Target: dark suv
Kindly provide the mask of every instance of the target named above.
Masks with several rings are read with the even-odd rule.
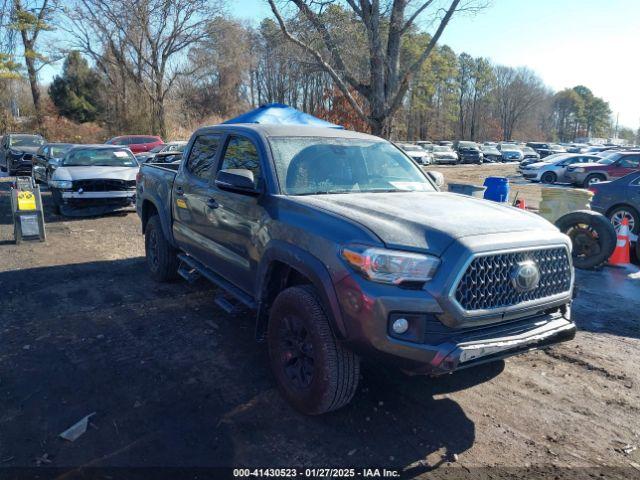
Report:
[[[147,264],[154,279],[164,282],[180,275],[190,282],[202,276],[222,288],[228,295],[217,300],[218,306],[233,313],[239,304],[254,313],[256,337],[267,341],[271,368],[281,392],[297,408],[306,414],[318,414],[341,407],[350,401],[358,384],[360,356],[375,357],[417,374],[444,374],[572,338],[576,329],[570,315],[573,279],[570,239],[541,217],[522,210],[471,197],[442,192],[420,167],[393,144],[376,137],[344,130],[286,125],[226,124],[198,129],[188,143],[181,164],[143,164],[137,179],[136,205],[145,237]]]
[[[539,154],[540,158],[544,158],[551,155],[559,153],[565,153],[566,149],[558,145],[554,144],[539,142],[530,142],[525,145],[531,148]]]
[[[2,141],[0,145],[0,169],[12,175],[20,174],[21,173],[30,175],[32,170],[33,163],[35,155],[39,148],[46,143],[45,139],[40,135],[24,134],[7,134],[2,137]]]
[[[458,155],[460,163],[471,163],[482,164],[484,155],[483,155],[482,151],[477,143],[469,141],[459,141],[455,143],[454,148]]]

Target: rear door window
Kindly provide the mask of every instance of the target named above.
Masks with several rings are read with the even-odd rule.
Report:
[[[197,137],[194,141],[189,154],[185,167],[190,174],[204,181],[208,181],[211,177],[219,146],[221,137],[219,135],[205,134]]]
[[[638,168],[640,164],[640,156],[636,155],[627,155],[629,156],[624,156],[620,161],[620,166],[626,168]]]

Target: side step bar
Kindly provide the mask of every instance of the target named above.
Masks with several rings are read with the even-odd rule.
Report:
[[[198,279],[201,275],[212,283],[221,288],[236,300],[248,308],[253,310],[257,309],[257,304],[253,298],[237,287],[192,257],[182,253],[177,256],[181,262],[178,272],[181,276],[191,283]],[[231,302],[222,296],[216,297],[216,304],[229,313],[237,313],[237,308]]]

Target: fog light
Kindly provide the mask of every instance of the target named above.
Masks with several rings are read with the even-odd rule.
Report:
[[[403,334],[408,331],[409,326],[409,322],[404,318],[397,318],[392,324],[392,328],[394,333],[399,334]]]

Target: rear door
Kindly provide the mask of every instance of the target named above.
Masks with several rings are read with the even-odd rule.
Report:
[[[206,265],[211,265],[216,258],[213,252],[215,246],[208,237],[212,229],[216,227],[217,220],[211,207],[210,194],[211,184],[223,136],[219,133],[202,133],[194,139],[182,165],[174,181],[172,201],[174,237],[182,249]]]

